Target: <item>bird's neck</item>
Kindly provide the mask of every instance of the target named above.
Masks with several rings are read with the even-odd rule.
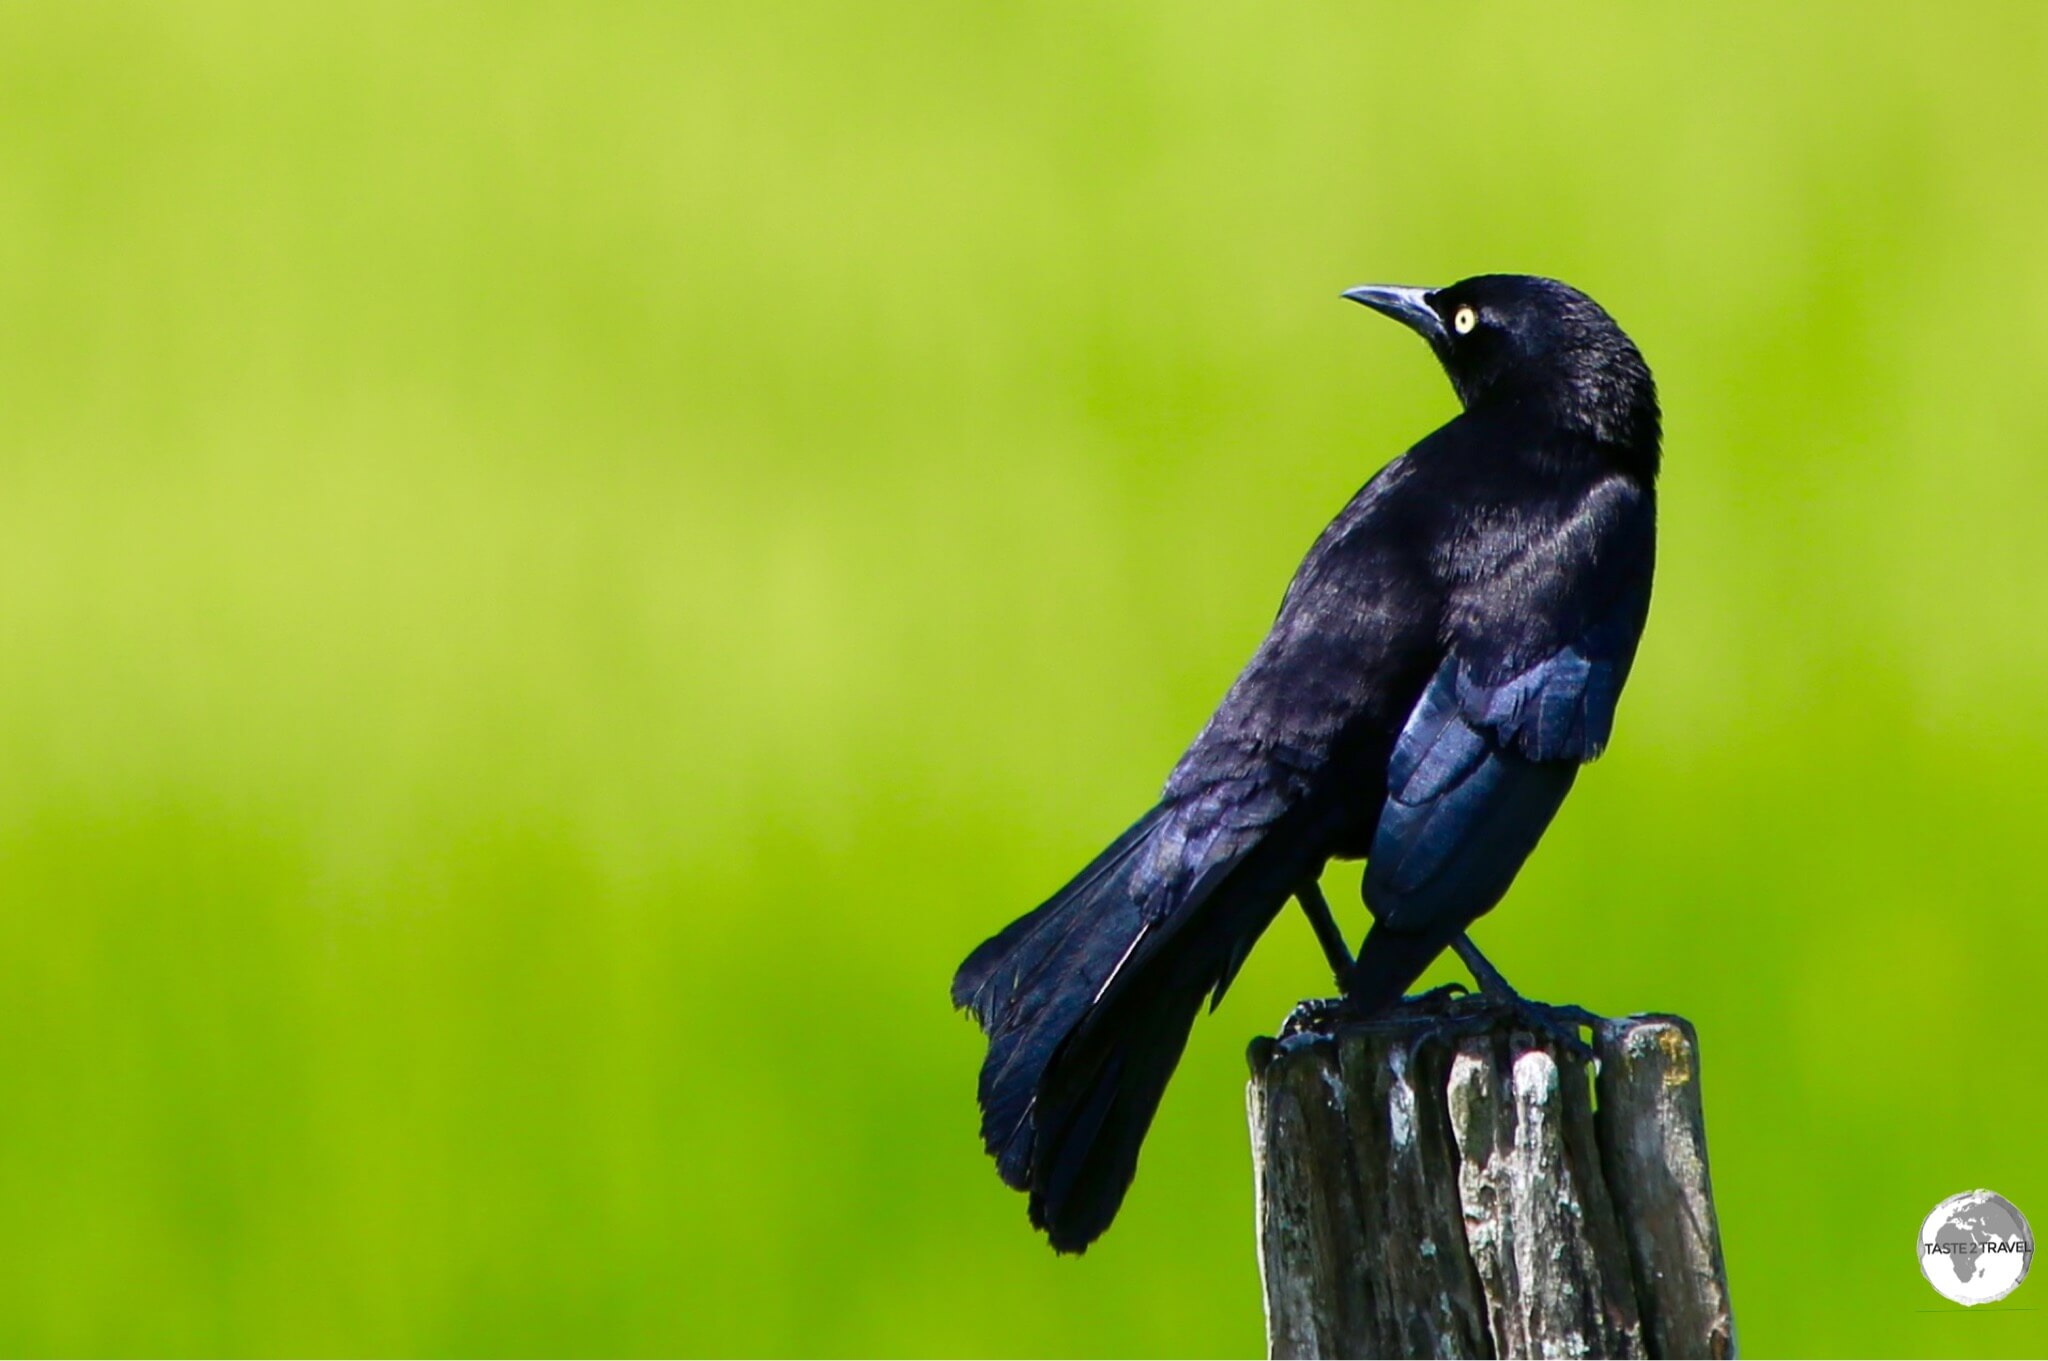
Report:
[[[1571,381],[1516,386],[1498,385],[1467,401],[1466,410],[1476,418],[1501,420],[1525,430],[1534,426],[1550,433],[1532,452],[1547,462],[1611,467],[1630,474],[1647,485],[1654,481],[1660,465],[1661,415],[1653,384],[1645,371],[1641,376],[1594,373],[1581,374]]]

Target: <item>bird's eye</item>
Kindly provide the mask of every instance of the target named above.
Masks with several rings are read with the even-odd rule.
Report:
[[[1475,328],[1477,321],[1477,315],[1474,309],[1470,305],[1459,307],[1453,316],[1453,326],[1456,332],[1461,335],[1468,334]]]

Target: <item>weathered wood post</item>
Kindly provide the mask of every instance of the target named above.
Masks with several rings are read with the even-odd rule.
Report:
[[[1583,1055],[1467,997],[1447,1005],[1402,1008],[1375,1022],[1339,1020],[1253,1042],[1248,1099],[1269,1355],[1276,1357],[1726,1357],[1733,1354],[1733,1325],[1706,1157],[1696,1034],[1674,1016],[1635,1016],[1594,1025],[1595,1080]]]

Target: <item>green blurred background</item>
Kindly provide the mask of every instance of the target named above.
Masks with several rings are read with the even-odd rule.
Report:
[[[805,3],[546,6],[7,5],[0,20],[0,1352],[1252,1354],[1262,1345],[1242,1102],[1244,1042],[1327,981],[1307,929],[1285,917],[1190,1049],[1119,1225],[1082,1260],[1054,1258],[979,1152],[971,1094],[980,1040],[945,998],[964,950],[1048,892],[1136,814],[1251,649],[1305,545],[1374,468],[1454,410],[1448,387],[1413,337],[1335,298],[1342,286],[1510,269],[1559,274],[1608,303],[1657,367],[1669,428],[1658,598],[1617,737],[1481,939],[1508,973],[1548,997],[1689,1014],[1702,1031],[1712,1150],[1743,1345],[1754,1353],[2024,1354],[2048,1348],[2042,1285],[1965,1315],[1920,1281],[1912,1240],[1937,1198],[1990,1185],[2048,1224],[2048,1058],[2037,1043],[2047,621],[2048,9],[2039,5],[1182,3],[905,6]],[[1332,897],[1359,931],[1355,866],[1331,873]]]

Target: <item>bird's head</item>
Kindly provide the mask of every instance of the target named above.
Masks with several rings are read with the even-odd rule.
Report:
[[[1659,416],[1654,381],[1637,347],[1604,310],[1582,292],[1554,280],[1524,275],[1481,275],[1438,289],[1373,285],[1350,289],[1342,295],[1404,323],[1429,341],[1466,409],[1497,404],[1540,408],[1562,425],[1591,435],[1601,442],[1631,446],[1654,459],[1659,436]]]

